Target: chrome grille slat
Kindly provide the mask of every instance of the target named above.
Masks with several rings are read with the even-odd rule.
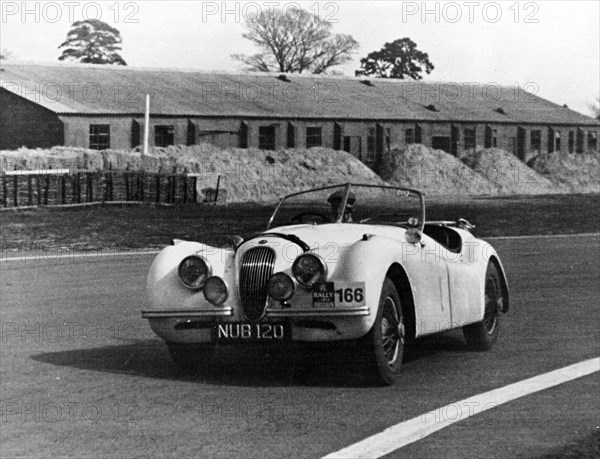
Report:
[[[275,256],[274,251],[268,247],[254,247],[246,252],[242,257],[240,272],[239,292],[244,313],[247,319],[255,321],[261,318],[264,312],[267,302],[267,283],[273,271]]]

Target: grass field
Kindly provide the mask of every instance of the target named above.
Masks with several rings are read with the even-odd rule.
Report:
[[[119,205],[63,208],[41,208],[0,211],[0,241],[4,256],[15,250],[23,251],[62,248],[86,250],[157,248],[166,245],[174,238],[197,240],[218,246],[224,244],[231,235],[238,234],[245,237],[264,229],[275,206],[252,204],[205,205],[198,204],[181,206]],[[479,237],[587,233],[600,231],[600,209],[598,195],[555,195],[500,198],[472,198],[455,201],[432,200],[427,207],[427,220],[454,220],[462,217],[477,225],[473,233]]]

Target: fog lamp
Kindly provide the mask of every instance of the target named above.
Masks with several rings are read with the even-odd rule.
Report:
[[[268,286],[268,292],[270,296],[276,300],[281,301],[285,301],[292,297],[295,287],[293,280],[287,274],[279,272],[275,274],[269,279]]]
[[[228,296],[228,290],[226,285],[224,281],[219,277],[214,276],[207,279],[204,285],[204,295],[207,300],[212,304],[216,306],[220,306],[227,300]]]

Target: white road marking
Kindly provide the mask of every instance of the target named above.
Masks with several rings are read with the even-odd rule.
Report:
[[[88,258],[118,256],[134,256],[158,254],[161,250],[151,250],[141,249],[137,251],[134,249],[123,249],[119,251],[106,253],[93,251],[88,252],[82,251],[78,253],[69,253],[62,255],[52,255],[52,253],[68,252],[74,249],[66,248],[64,251],[59,248],[44,250],[38,255],[27,255],[11,257],[0,257],[0,263],[12,261],[25,261],[42,260],[49,261],[57,259],[72,258]],[[543,235],[509,236],[486,237],[481,239],[486,241],[497,240],[524,239],[566,238],[567,237],[593,237],[600,236],[600,233],[579,233],[577,234]]]
[[[455,423],[521,397],[556,386],[575,379],[600,371],[600,357],[584,361],[515,383],[450,404],[388,428],[381,432],[336,452],[327,455],[323,459],[344,458],[379,458],[407,445],[420,440]]]
[[[76,253],[70,253],[59,255],[54,253],[69,252],[73,249],[62,250],[58,249],[50,250],[46,250],[37,255],[18,256],[14,257],[0,258],[0,263],[4,262],[17,261],[27,262],[28,261],[50,261],[62,259],[67,259],[86,258],[93,259],[97,257],[126,257],[148,255],[155,255],[159,253],[159,250],[150,250],[142,249],[137,251],[134,249],[129,250],[124,249],[111,252],[93,251],[86,252],[84,251],[79,251]]]
[[[595,237],[600,236],[600,233],[576,233],[572,234],[565,234],[543,235],[533,235],[511,236],[506,236],[484,237],[480,239],[487,240],[502,240],[509,239],[507,240],[515,239],[513,240],[526,239],[539,239],[562,238],[585,237]]]

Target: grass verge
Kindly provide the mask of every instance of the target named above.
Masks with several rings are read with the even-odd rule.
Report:
[[[239,234],[245,237],[264,230],[274,205],[244,203],[213,206],[201,204],[169,207],[148,205],[113,205],[67,208],[40,208],[0,211],[0,241],[3,252],[63,248],[83,250],[158,248],[167,245],[174,238],[196,240],[219,246],[225,244],[231,235]],[[464,198],[456,201],[432,200],[427,207],[427,219],[432,220],[465,218],[477,226],[473,232],[478,237],[588,233],[600,231],[600,208],[597,195],[582,194],[578,195],[555,195],[497,198]]]

